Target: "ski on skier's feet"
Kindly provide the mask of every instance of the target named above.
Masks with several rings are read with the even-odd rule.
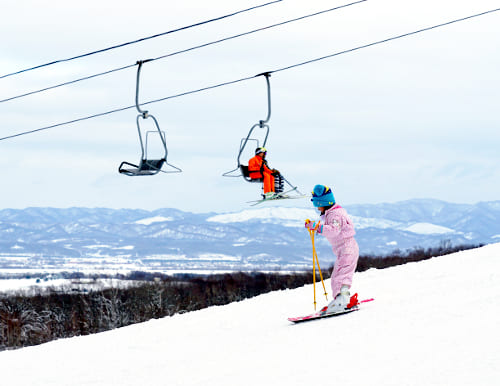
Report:
[[[290,322],[297,323],[303,322],[320,319],[324,318],[337,316],[359,310],[359,305],[363,303],[369,302],[375,300],[372,298],[359,301],[357,299],[357,294],[354,294],[351,298],[349,303],[343,311],[332,313],[326,313],[327,306],[324,307],[319,311],[313,314],[308,315],[304,316],[294,317],[287,318]]]
[[[297,199],[307,197],[304,195],[296,195],[292,196],[287,194],[296,191],[297,189],[295,186],[294,188],[282,193],[277,193],[269,197],[263,197],[263,198],[259,200],[250,201],[246,202],[252,204],[249,206],[254,206],[264,202],[279,200],[288,199]]]

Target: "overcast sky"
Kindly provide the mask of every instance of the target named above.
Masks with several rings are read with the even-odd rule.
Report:
[[[339,204],[394,202],[414,198],[432,198],[461,203],[500,200],[500,50],[500,11],[481,17],[273,74],[271,78],[272,110],[267,146],[269,163],[306,194],[318,183],[331,186]],[[240,140],[245,137],[252,126],[267,115],[265,79],[258,78],[145,106],[157,119],[166,136],[170,162],[183,169],[183,173],[148,177],[126,177],[116,172],[121,161],[139,162],[140,151],[135,122],[137,112],[133,109],[0,142],[1,185],[0,208],[23,208],[33,206],[69,207],[73,206],[152,209],[170,207],[194,212],[235,211],[248,207],[248,201],[260,198],[260,185],[245,182],[242,178],[224,178],[221,174],[235,168]],[[500,1],[427,0],[419,1],[371,0],[339,10],[194,51],[143,64],[140,100],[145,102],[270,71],[445,22],[500,7]],[[0,4],[0,75],[92,51],[185,26],[266,2],[217,0],[155,1],[91,1],[84,2],[19,0]],[[92,56],[0,79],[0,100],[133,63],[140,59],[153,58],[350,2],[285,0],[227,19]],[[116,109],[134,105],[136,67],[0,104],[1,137]],[[285,204],[308,208],[310,201],[292,200]]]

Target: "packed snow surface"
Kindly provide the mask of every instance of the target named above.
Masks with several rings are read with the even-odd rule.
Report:
[[[497,385],[500,378],[500,301],[500,243],[480,248],[382,270],[372,270],[355,274],[354,289],[363,298],[375,298],[374,302],[363,304],[359,311],[337,317],[293,325],[286,318],[313,312],[313,285],[291,290],[274,292],[240,302],[147,322],[95,335],[61,340],[38,346],[0,353],[0,367],[3,385],[51,385],[55,386],[80,385],[104,386],[171,385],[229,386],[282,385],[422,385]],[[317,287],[319,306],[326,302]]]

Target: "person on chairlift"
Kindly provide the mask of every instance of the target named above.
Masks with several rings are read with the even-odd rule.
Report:
[[[265,159],[267,152],[266,148],[262,147],[258,147],[255,151],[255,156],[250,159],[248,165],[249,177],[252,179],[262,179],[263,181],[264,198],[272,198],[275,194],[275,176],[279,175],[279,171],[275,169],[270,169],[268,165],[267,160]]]

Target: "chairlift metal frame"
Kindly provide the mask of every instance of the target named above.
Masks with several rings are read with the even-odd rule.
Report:
[[[168,151],[166,143],[165,132],[161,131],[159,124],[156,118],[147,111],[140,108],[139,101],[139,93],[140,75],[142,64],[147,62],[150,60],[145,60],[143,61],[137,61],[138,67],[136,79],[136,91],[135,102],[136,108],[139,113],[136,118],[136,122],[141,150],[141,157],[138,165],[125,161],[121,163],[118,169],[120,174],[123,174],[129,176],[140,176],[155,175],[160,172],[167,173],[178,173],[183,171],[181,169],[167,162]],[[159,159],[147,159],[147,143],[148,133],[155,132],[157,131],[150,131],[146,132],[146,142],[144,143],[141,131],[140,118],[145,119],[152,118],[153,121],[160,138],[163,150],[163,157]],[[171,170],[161,170],[165,165],[169,166]]]
[[[271,72],[266,72],[256,75],[256,77],[261,76],[265,77],[267,88],[267,95],[268,107],[266,119],[260,121],[252,126],[247,136],[240,141],[240,146],[237,158],[237,167],[234,169],[223,174],[226,177],[243,177],[247,182],[258,183],[262,183],[264,179],[253,179],[249,178],[248,165],[241,164],[240,159],[243,152],[249,141],[257,141],[257,147],[259,147],[259,143],[258,139],[251,138],[253,131],[258,127],[266,130],[262,147],[266,145],[269,133],[269,127],[268,123],[271,116],[271,93],[270,80]],[[305,197],[299,191],[296,186],[293,186],[281,173],[279,175],[282,192],[273,197],[273,200]],[[290,190],[283,192],[283,184],[285,183],[290,186]],[[288,193],[291,193],[294,192],[299,196],[289,196]],[[257,204],[267,200],[255,200]],[[237,174],[233,174],[236,172],[240,172]]]
[[[256,148],[259,147],[259,143],[258,139],[250,138],[254,130],[258,127],[266,130],[262,146],[263,148],[266,145],[269,133],[269,127],[268,123],[270,119],[271,115],[271,96],[270,79],[271,73],[269,72],[259,74],[255,77],[261,76],[265,77],[267,86],[267,90],[268,110],[266,119],[260,121],[252,126],[247,136],[240,141],[240,146],[237,158],[237,167],[230,171],[224,173],[223,176],[228,177],[243,177],[246,181],[251,182],[262,182],[262,179],[250,179],[248,172],[248,166],[241,164],[240,160],[241,156],[249,141],[256,141],[257,145]],[[239,172],[239,174],[232,174],[235,172]]]

